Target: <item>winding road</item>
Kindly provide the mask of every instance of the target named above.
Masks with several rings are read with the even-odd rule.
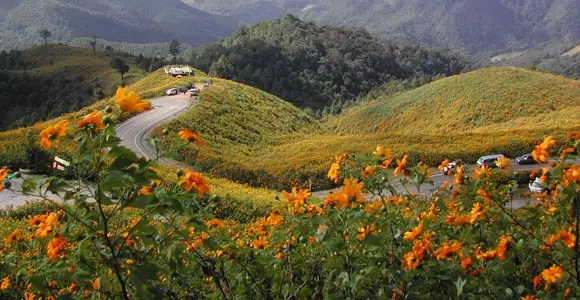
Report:
[[[116,126],[117,135],[121,140],[121,144],[135,152],[138,156],[150,158],[155,158],[154,147],[145,141],[155,127],[186,111],[196,100],[190,99],[189,95],[178,94],[173,96],[166,96],[150,101],[154,108],[148,111],[135,116]]]

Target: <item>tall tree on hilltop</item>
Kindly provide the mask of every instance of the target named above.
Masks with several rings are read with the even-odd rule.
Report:
[[[40,36],[44,39],[44,44],[47,45],[47,41],[52,35],[52,34],[49,30],[45,29],[39,31]]]
[[[177,39],[173,39],[170,43],[169,48],[169,52],[173,57],[173,61],[175,64],[177,55],[180,53],[180,44],[178,40]]]
[[[116,57],[110,61],[110,66],[121,74],[122,80],[124,80],[124,74],[126,74],[129,70],[129,66],[125,63],[123,59]]]
[[[96,55],[96,36],[93,36],[93,40],[89,42],[90,45],[93,51],[93,55]]]

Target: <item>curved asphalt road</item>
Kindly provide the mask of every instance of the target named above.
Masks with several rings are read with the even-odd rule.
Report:
[[[121,140],[121,144],[135,152],[139,157],[155,158],[155,154],[152,145],[144,141],[155,127],[186,111],[196,100],[190,99],[189,95],[178,94],[173,96],[166,96],[159,98],[150,101],[154,108],[131,118],[120,124],[115,127],[117,135]]]

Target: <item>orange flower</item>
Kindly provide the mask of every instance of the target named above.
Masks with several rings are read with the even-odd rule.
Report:
[[[495,250],[491,250],[489,251],[483,252],[479,249],[477,249],[474,251],[474,255],[475,253],[477,259],[481,260],[485,260],[487,261],[491,260],[495,258],[497,254]]]
[[[398,158],[397,163],[397,167],[394,171],[394,175],[397,176],[401,173],[404,175],[405,175],[409,172],[408,171],[406,168],[407,161],[408,159],[408,155],[405,155],[400,161]]]
[[[35,294],[32,292],[26,291],[24,294],[24,300],[34,300],[35,298]]]
[[[535,296],[529,295],[528,295],[524,297],[521,297],[521,300],[534,300],[535,298]]]
[[[18,240],[21,230],[20,228],[16,228],[12,233],[8,235],[8,237],[4,240],[5,244],[9,244],[14,242]]]
[[[418,224],[419,225],[415,227],[410,231],[406,232],[403,239],[406,240],[413,240],[418,237],[421,233],[423,229],[423,223],[422,221]]]
[[[541,144],[536,146],[532,152],[532,153],[534,160],[540,163],[546,163],[550,155],[548,151],[550,148],[554,146],[556,142],[553,138],[552,136],[549,136],[545,138]]]
[[[47,256],[50,260],[55,261],[59,258],[61,254],[66,248],[68,246],[68,242],[62,238],[62,235],[57,236],[59,237],[54,238],[48,243],[47,248]]]
[[[205,143],[196,132],[190,130],[185,128],[183,128],[178,134],[184,142],[185,141],[195,141],[198,145],[203,146]]]
[[[484,216],[485,216],[486,210],[485,211],[482,207],[482,204],[479,202],[475,202],[470,212],[470,223],[472,224],[478,219]]]
[[[116,92],[115,96],[116,100],[116,104],[120,106],[124,111],[131,113],[136,113],[134,112],[140,113],[144,111],[152,109],[150,102],[144,101],[137,95],[132,91],[126,94],[126,87],[119,87]]]
[[[556,283],[560,277],[561,278],[562,278],[564,269],[560,266],[553,264],[550,268],[546,269],[541,272],[541,275],[544,281],[548,283]]]
[[[52,213],[47,216],[43,220],[39,225],[38,229],[35,233],[35,237],[39,238],[43,238],[48,236],[55,228],[58,222],[58,217],[56,213]]]
[[[462,249],[462,245],[461,243],[457,241],[453,241],[450,245],[449,242],[445,242],[440,248],[435,251],[437,261],[438,260],[445,259],[449,259],[452,254],[457,253]]]
[[[376,151],[373,151],[372,154],[376,156],[383,157],[387,157],[391,155],[392,153],[390,149],[387,149],[382,146],[377,146]]]
[[[41,131],[40,135],[41,141],[40,143],[42,148],[48,149],[52,146],[52,141],[59,137],[66,135],[67,127],[70,123],[68,120],[63,120],[54,125],[48,127]]]
[[[269,246],[269,242],[266,236],[260,236],[255,240],[251,242],[251,244],[254,248],[259,249],[263,249],[268,247]]]
[[[461,265],[462,269],[467,269],[473,264],[473,260],[472,258],[468,256],[466,257],[462,255],[460,255]]]
[[[487,177],[488,178],[492,176],[492,174],[491,169],[487,166],[483,164],[474,169],[473,179],[479,179],[483,177]]]
[[[101,286],[100,279],[100,277],[99,277],[94,280],[89,280],[89,281],[91,284],[93,289],[95,290],[99,290]]]
[[[138,191],[138,195],[143,195],[147,196],[151,194],[156,187],[160,186],[162,182],[160,180],[154,179],[151,185],[143,185],[141,189]]]
[[[326,194],[326,198],[324,204],[325,207],[332,205],[337,208],[345,208],[350,207],[350,202],[349,198],[347,194],[341,191],[333,193]]]
[[[213,219],[206,222],[206,223],[209,228],[215,227],[220,228],[224,226],[223,222],[218,219]]]
[[[567,183],[570,184],[574,182],[580,182],[580,165],[573,165],[564,171],[564,177]]]
[[[345,179],[344,182],[343,186],[341,190],[344,193],[350,198],[354,197],[356,202],[362,203],[366,202],[363,194],[362,191],[364,184],[364,182],[358,182],[358,179],[352,178],[348,179]]]
[[[194,187],[197,191],[199,196],[202,197],[205,193],[209,193],[209,188],[207,185],[207,181],[203,178],[201,173],[197,172],[193,172],[187,169],[185,175],[183,179],[179,181],[178,186],[185,185],[185,190],[189,192]]]
[[[513,238],[511,236],[507,236],[503,235],[500,237],[500,241],[495,251],[497,256],[500,260],[505,260],[506,258],[507,251],[507,247],[510,242],[513,242]]]
[[[359,228],[357,235],[357,238],[361,241],[365,239],[366,239],[367,236],[375,230],[375,225],[373,224],[371,225],[367,225],[364,227]]]
[[[444,159],[446,160],[442,161],[438,167],[438,170],[442,172],[444,169],[450,162],[448,159]]]
[[[309,197],[310,197],[311,193],[308,189],[303,189],[297,190],[294,186],[291,193],[289,193],[285,191],[282,192],[283,196],[286,200],[288,202],[294,207],[295,212],[300,213],[302,213],[304,210],[302,206],[306,204],[305,199]]]
[[[505,157],[501,157],[497,159],[495,163],[497,167],[498,167],[501,169],[507,169],[511,168],[511,161],[509,158]]]
[[[456,168],[456,173],[454,179],[454,184],[462,184],[463,182],[463,175],[464,171],[463,166],[460,166]]]
[[[362,177],[367,178],[375,172],[375,167],[373,166],[368,166],[361,172]]]
[[[8,175],[9,171],[6,169],[0,169],[0,191],[3,191],[4,187],[4,185],[2,183],[7,175]]]
[[[542,279],[542,276],[540,275],[538,275],[534,277],[533,282],[533,290],[536,291],[540,284]]]
[[[569,231],[560,231],[558,235],[558,236],[562,241],[568,248],[573,248],[575,247],[576,239],[576,235],[573,233]]]
[[[11,282],[9,277],[7,275],[4,279],[3,277],[2,283],[0,285],[0,290],[5,291],[10,287]]]
[[[332,164],[330,170],[329,170],[327,175],[329,179],[336,183],[339,181],[340,175],[340,163],[336,162]]]
[[[410,252],[405,254],[403,259],[402,264],[403,268],[407,269],[408,270],[413,270],[417,268],[420,262],[420,260],[414,252]]]
[[[94,111],[84,117],[77,124],[77,128],[83,128],[87,127],[91,128],[95,130],[100,130],[104,129],[103,120],[103,113],[100,111]]]
[[[568,154],[573,153],[577,150],[574,148],[567,148],[561,151],[563,152],[560,153],[560,157],[563,162],[565,158]]]

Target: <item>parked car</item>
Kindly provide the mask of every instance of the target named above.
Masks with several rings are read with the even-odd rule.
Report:
[[[537,163],[534,159],[531,153],[526,153],[528,154],[525,154],[516,158],[516,162],[520,165],[527,164],[537,164]]]
[[[501,154],[494,154],[496,155],[491,155],[483,156],[478,159],[477,164],[479,166],[484,165],[490,168],[495,168],[497,167],[496,162],[499,158],[503,158],[505,156]]]
[[[170,88],[172,89],[168,89],[166,92],[166,95],[177,95],[178,91],[176,88]]]
[[[191,89],[190,92],[190,97],[195,97],[199,95],[199,91],[198,90],[194,88],[195,89]]]
[[[538,177],[532,182],[531,180],[529,184],[529,189],[531,193],[543,193],[545,190],[546,192],[546,186],[544,182],[542,181],[540,177]]]
[[[181,86],[177,88],[177,92],[180,93],[185,93],[187,91],[187,87],[183,86]]]

